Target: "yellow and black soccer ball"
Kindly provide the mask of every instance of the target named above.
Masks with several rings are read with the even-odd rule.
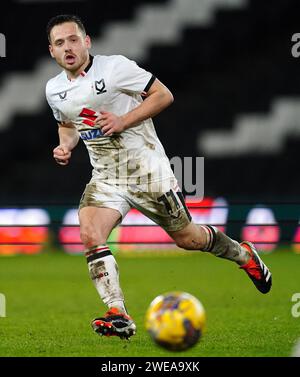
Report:
[[[169,350],[176,351],[186,350],[196,344],[200,339],[204,331],[206,320],[206,315],[205,310],[202,304],[197,298],[190,294],[185,292],[176,291],[162,294],[156,297],[151,303],[146,314],[146,328],[155,342],[159,345]]]

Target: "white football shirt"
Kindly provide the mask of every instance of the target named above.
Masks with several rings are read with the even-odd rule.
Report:
[[[120,116],[130,111],[143,102],[142,95],[148,91],[155,79],[153,75],[141,68],[134,62],[121,55],[104,56],[98,55],[92,57],[89,65],[75,80],[69,80],[65,71],[50,79],[46,86],[46,97],[55,117],[58,122],[72,122],[87,147],[93,169],[93,179],[104,180],[108,183],[119,184],[127,184],[129,179],[138,184],[156,182],[167,179],[175,179],[163,147],[158,138],[151,117],[138,125],[128,129],[121,133],[107,137],[103,136],[101,130],[93,125],[93,120],[98,116],[100,111],[108,111]]]

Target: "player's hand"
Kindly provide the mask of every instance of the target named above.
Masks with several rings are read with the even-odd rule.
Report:
[[[105,111],[101,111],[99,116],[95,119],[95,125],[98,125],[102,132],[104,136],[110,136],[114,134],[115,133],[119,133],[125,130],[125,126],[124,122],[121,117],[118,116],[110,112]]]
[[[57,163],[64,166],[68,164],[71,156],[71,152],[67,147],[63,145],[60,145],[53,149],[53,156]]]

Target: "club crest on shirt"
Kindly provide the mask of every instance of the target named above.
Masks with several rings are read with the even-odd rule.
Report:
[[[97,96],[99,94],[101,94],[107,92],[104,79],[102,77],[102,79],[98,81],[94,81],[96,82],[94,83]]]

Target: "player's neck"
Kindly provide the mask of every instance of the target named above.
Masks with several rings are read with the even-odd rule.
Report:
[[[70,81],[75,79],[79,76],[81,72],[85,70],[85,69],[90,63],[91,59],[91,55],[89,54],[87,58],[79,68],[75,71],[73,71],[65,70],[68,78]]]

